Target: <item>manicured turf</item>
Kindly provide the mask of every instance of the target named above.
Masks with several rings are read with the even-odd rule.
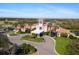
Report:
[[[72,41],[68,38],[62,37],[58,37],[54,38],[56,39],[56,47],[55,47],[57,52],[60,54],[65,55],[67,54],[66,46],[67,48],[67,45]]]
[[[22,37],[22,40],[26,40],[36,42],[40,42],[38,43],[43,42],[44,42],[44,39],[41,37],[36,37],[34,38],[30,36],[32,35],[30,35]]]
[[[26,34],[26,32],[20,32],[20,31],[16,33],[12,32],[8,34],[11,36],[16,36],[20,34]]]
[[[20,35],[18,33],[14,34],[16,33],[12,32],[8,34],[11,36],[15,36]]]

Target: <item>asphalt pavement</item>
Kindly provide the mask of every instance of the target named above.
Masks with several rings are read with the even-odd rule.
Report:
[[[8,37],[10,41],[11,42],[15,44],[19,45],[24,43],[29,44],[33,46],[37,49],[37,52],[34,54],[32,55],[56,55],[54,48],[54,42],[53,38],[51,38],[48,36],[43,36],[43,37],[45,40],[45,42],[41,43],[37,43],[29,41],[21,40],[20,39],[24,36],[28,34],[20,34],[22,35]]]

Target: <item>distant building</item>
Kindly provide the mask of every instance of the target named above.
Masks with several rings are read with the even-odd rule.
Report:
[[[43,32],[53,31],[51,30],[55,29],[55,24],[54,23],[46,22],[42,19],[39,19],[37,24],[34,26],[32,26],[36,29],[30,32],[32,33],[39,34]]]
[[[27,24],[23,25],[17,25],[15,29],[13,30],[16,32],[20,31],[24,32],[28,29],[31,29],[31,27]]]
[[[39,22],[32,25],[27,25],[29,24],[22,25],[18,24],[15,29],[14,31],[17,32],[20,30],[23,32],[25,32],[27,29],[32,30],[31,33],[39,34],[43,32],[52,31],[50,30],[55,30],[54,27],[55,29],[55,24],[54,23],[46,22],[42,19],[40,19],[37,21]]]
[[[39,20],[39,23],[35,26],[35,30],[31,31],[31,33],[39,34],[43,32],[44,32],[43,20]]]
[[[60,37],[62,33],[67,33],[69,37],[70,30],[69,30],[59,27],[57,30],[56,28],[57,36]]]

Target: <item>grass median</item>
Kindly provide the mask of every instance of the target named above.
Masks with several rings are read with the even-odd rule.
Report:
[[[44,42],[44,38],[40,37],[35,37],[32,35],[29,35],[22,37],[21,40],[26,40],[34,42],[38,42],[39,43]]]

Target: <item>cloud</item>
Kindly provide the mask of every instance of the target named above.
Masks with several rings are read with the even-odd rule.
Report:
[[[79,18],[79,12],[74,10],[72,10],[69,8],[65,8],[54,6],[47,6],[48,13],[50,13],[52,16],[53,17],[66,18]],[[50,11],[51,12],[49,12],[49,11]],[[53,14],[51,14],[51,13],[52,13]]]
[[[25,16],[25,13],[22,12],[17,10],[5,9],[0,9],[0,17],[20,17]]]
[[[6,9],[0,9],[0,13],[19,13],[17,11]]]
[[[14,9],[0,9],[0,16],[4,16],[17,17],[41,17],[45,18],[43,17],[50,18],[79,18],[79,12],[74,10],[69,9],[71,8],[65,8],[64,6],[64,8],[56,6],[46,5],[44,6],[38,7],[34,8],[36,7],[32,8],[34,7],[30,8],[18,9],[19,8],[12,10]]]

